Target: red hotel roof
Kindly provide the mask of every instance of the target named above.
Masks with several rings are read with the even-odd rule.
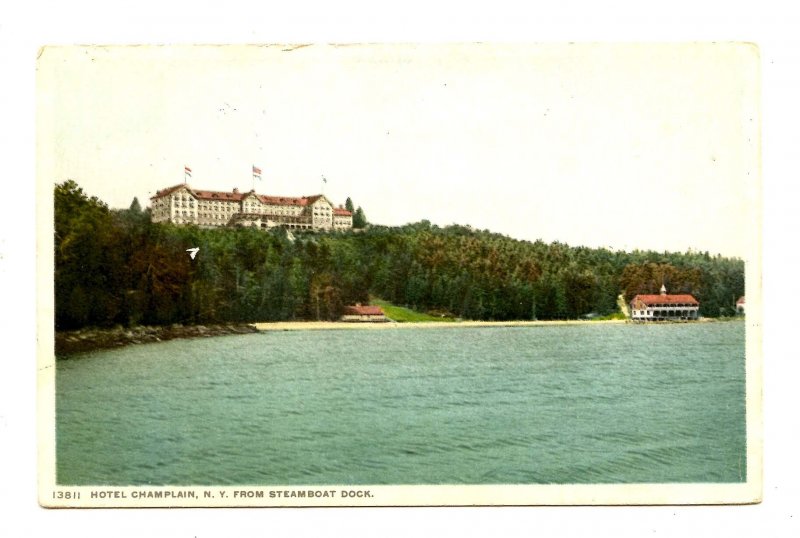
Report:
[[[371,305],[356,305],[354,306],[346,306],[344,310],[345,314],[354,315],[364,315],[383,316],[384,314],[383,310],[379,306]]]
[[[308,205],[308,198],[304,197],[282,197],[262,195],[258,195],[259,199],[265,204],[276,205],[285,205],[304,206]]]
[[[229,200],[238,201],[240,200],[249,193],[211,191],[203,190],[195,190],[185,184],[181,184],[158,191],[151,199],[161,198],[168,195],[182,188],[186,188],[187,191],[196,198],[214,200]]]
[[[334,215],[347,216],[351,216],[352,214],[351,212],[346,209],[340,208],[334,208],[333,211]]]
[[[151,197],[151,200],[163,197],[173,193],[181,188],[185,188],[195,197],[199,199],[210,200],[233,201],[240,201],[249,195],[254,194],[253,191],[241,193],[239,192],[227,192],[200,190],[195,190],[185,184],[181,184],[158,191],[155,195]],[[255,194],[262,203],[271,205],[306,206],[312,204],[324,196],[320,194],[311,196],[295,197],[286,197],[262,195]],[[350,211],[345,214],[350,215]]]
[[[170,194],[182,187],[189,187],[184,184],[180,184],[172,187],[167,188],[157,191],[155,195],[151,197],[151,200],[165,196]]]
[[[216,191],[190,190],[198,199],[215,200],[219,200],[240,201],[247,193],[222,192]]]
[[[655,304],[686,304],[699,305],[699,303],[692,295],[686,294],[677,294],[673,295],[669,294],[666,295],[656,294],[650,295],[637,295],[633,298],[632,303],[638,300],[648,305]]]

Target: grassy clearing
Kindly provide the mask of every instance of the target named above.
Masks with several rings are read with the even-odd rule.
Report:
[[[444,317],[436,316],[420,312],[407,308],[395,305],[387,301],[375,298],[371,298],[371,303],[381,307],[385,313],[387,317],[396,322],[453,322],[457,320],[452,317]]]

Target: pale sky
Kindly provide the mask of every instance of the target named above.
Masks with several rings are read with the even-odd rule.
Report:
[[[472,45],[255,47],[70,47],[45,49],[38,62],[39,180],[54,183],[70,178],[113,207],[127,207],[135,196],[146,206],[156,190],[184,182],[184,164],[193,169],[189,185],[202,190],[252,189],[251,165],[259,166],[264,174],[254,187],[261,194],[310,195],[323,191],[337,205],[349,195],[373,223],[394,225],[426,219],[443,226],[457,222],[523,239],[618,249],[695,250],[745,257],[756,238],[759,179],[758,52],[748,45]]]

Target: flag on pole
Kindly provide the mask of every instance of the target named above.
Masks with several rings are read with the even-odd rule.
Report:
[[[191,177],[191,175],[192,171],[190,167],[186,166],[184,166],[185,176]]]
[[[262,173],[261,169],[253,165],[252,168],[253,177],[258,179],[261,180],[261,173]]]

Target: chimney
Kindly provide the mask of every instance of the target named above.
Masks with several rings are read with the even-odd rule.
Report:
[[[239,194],[239,189],[235,187],[233,189],[233,193],[235,194]]]

